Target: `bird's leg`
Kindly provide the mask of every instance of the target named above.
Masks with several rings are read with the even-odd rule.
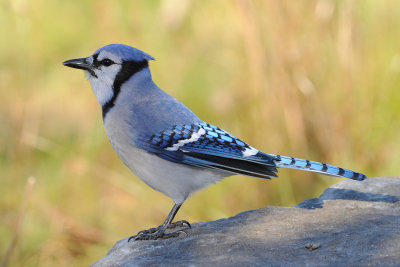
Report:
[[[147,230],[140,231],[137,235],[133,236],[131,236],[128,240],[128,242],[132,240],[155,240],[159,238],[165,238],[178,237],[181,232],[185,232],[183,230],[179,230],[171,233],[165,233],[166,229],[169,229],[177,227],[181,227],[185,225],[186,224],[189,228],[191,227],[188,221],[183,220],[173,223],[171,223],[171,222],[175,216],[182,204],[174,204],[174,205],[163,224],[158,227],[149,229]]]

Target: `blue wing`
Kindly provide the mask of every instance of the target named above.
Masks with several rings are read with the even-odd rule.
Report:
[[[198,123],[194,124],[176,125],[163,131],[154,134],[138,146],[147,151],[170,161],[195,167],[214,169],[229,172],[233,174],[240,174],[262,178],[276,177],[277,169],[274,161],[278,159],[275,155],[270,155],[260,152],[227,132],[215,126],[205,123]]]
[[[156,133],[146,139],[137,146],[160,157],[173,162],[190,166],[225,171],[234,174],[239,174],[268,179],[271,177],[277,177],[277,168],[281,167],[297,169],[315,172],[333,176],[343,177],[360,181],[366,179],[365,175],[357,172],[323,163],[290,157],[264,153],[255,149],[227,132],[215,126],[205,123],[198,123],[194,124],[176,125],[169,129]]]

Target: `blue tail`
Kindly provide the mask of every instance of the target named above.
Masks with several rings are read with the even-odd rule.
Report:
[[[277,158],[276,162],[275,160],[276,167],[280,167],[296,169],[316,172],[321,173],[327,175],[347,178],[359,181],[365,180],[367,177],[366,175],[359,173],[346,169],[323,163],[307,160],[284,156],[270,154],[266,154]]]

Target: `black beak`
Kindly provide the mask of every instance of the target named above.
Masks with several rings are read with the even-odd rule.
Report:
[[[80,58],[78,59],[74,59],[68,60],[64,62],[63,61],[63,65],[73,68],[86,70],[90,70],[91,69],[91,65],[87,62],[86,58]]]

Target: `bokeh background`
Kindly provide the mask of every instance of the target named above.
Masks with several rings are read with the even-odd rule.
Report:
[[[147,52],[157,59],[151,63],[153,78],[160,87],[186,104],[203,119],[225,129],[263,151],[322,161],[363,172],[369,176],[400,174],[400,18],[400,2],[367,0],[353,1],[318,0],[314,1],[191,1],[187,0],[151,1],[122,1],[0,0],[0,258],[5,266],[85,266],[105,255],[116,241],[134,234],[140,230],[158,225],[163,221],[173,204],[171,200],[146,186],[122,164],[110,146],[103,129],[100,109],[83,72],[61,66],[64,60],[87,56],[103,45],[114,43],[129,44]],[[270,181],[234,176],[193,195],[183,206],[177,217],[191,222],[213,220],[269,205],[293,206],[305,199],[316,197],[327,187],[340,179],[292,170],[281,170],[279,178]]]

